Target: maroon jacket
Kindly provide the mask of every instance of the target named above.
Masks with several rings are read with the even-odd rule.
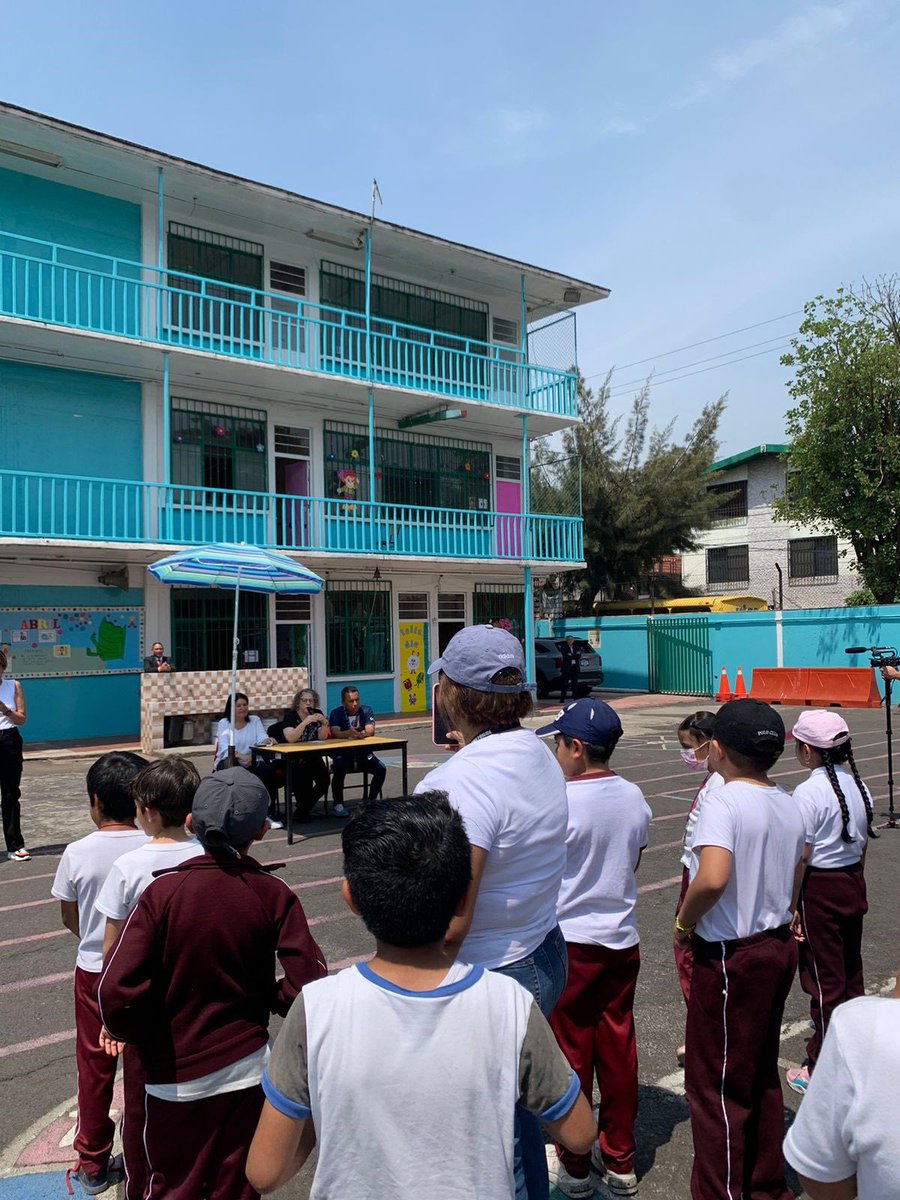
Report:
[[[266,1044],[270,1012],[285,1015],[303,985],[328,973],[323,954],[311,936],[302,906],[288,885],[250,857],[233,860],[205,853],[159,875],[145,890],[106,961],[97,993],[103,1024],[115,1039],[136,1044],[150,1083],[182,1082],[198,1078],[240,1060]],[[276,952],[286,974],[277,981],[275,975]]]

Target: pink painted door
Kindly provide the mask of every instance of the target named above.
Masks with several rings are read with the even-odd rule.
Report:
[[[279,544],[287,548],[305,549],[309,544],[308,530],[309,506],[305,502],[282,499],[278,501],[277,522]],[[282,497],[308,497],[309,466],[308,461],[299,459],[276,458],[276,491]]]
[[[522,494],[521,483],[497,479],[496,485],[497,525],[497,553],[499,557],[520,558],[522,553],[521,519],[522,505]]]

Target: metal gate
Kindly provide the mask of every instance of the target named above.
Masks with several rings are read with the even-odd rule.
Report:
[[[708,615],[691,616],[657,616],[648,618],[649,687],[651,692],[708,696],[712,694],[712,665],[709,641],[709,626]]]

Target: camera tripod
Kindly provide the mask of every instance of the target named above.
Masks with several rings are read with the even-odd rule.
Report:
[[[893,679],[883,676],[884,682],[885,731],[886,735],[887,758],[888,810],[886,821],[876,828],[882,829],[900,829],[894,807],[894,787],[892,741],[892,689]],[[885,667],[900,668],[900,656],[894,647],[882,646],[872,647],[853,647],[846,649],[845,653],[850,654],[868,653],[870,657],[870,664],[875,670]]]

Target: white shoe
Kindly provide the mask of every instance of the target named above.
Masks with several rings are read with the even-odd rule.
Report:
[[[269,829],[274,830],[283,829],[283,823],[277,820],[272,818],[268,818]]]
[[[350,815],[346,807],[342,804],[334,804],[332,810],[334,815],[338,817],[345,818]]]
[[[559,1160],[555,1147],[551,1145],[545,1146],[550,1186],[558,1189],[562,1194],[575,1200],[590,1198],[594,1195],[595,1188],[593,1180],[590,1175],[582,1179],[569,1175]]]
[[[602,1195],[615,1198],[626,1197],[633,1197],[638,1195],[638,1182],[635,1174],[622,1175],[611,1171],[605,1166],[598,1143],[592,1148],[591,1163],[591,1177],[593,1186],[603,1189]]]
[[[8,852],[8,859],[12,861],[18,861],[20,862],[31,861],[31,854],[23,847],[15,851]]]

